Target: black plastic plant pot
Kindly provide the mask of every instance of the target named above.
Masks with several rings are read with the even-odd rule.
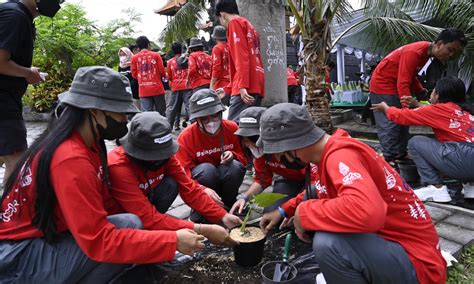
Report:
[[[420,177],[418,173],[416,165],[413,161],[409,160],[405,161],[402,161],[398,163],[398,164],[400,171],[400,175],[404,178],[406,182],[410,184],[417,183],[420,179]]]
[[[233,247],[234,257],[237,264],[241,266],[248,267],[254,266],[260,263],[263,257],[264,252],[264,248],[266,240],[266,235],[264,238],[256,241],[250,242],[242,242],[241,240],[239,245]],[[240,230],[240,228],[236,228],[233,230]]]
[[[297,271],[296,267],[292,264],[288,263],[285,263],[281,261],[272,261],[264,264],[261,269],[261,274],[263,281],[266,284],[283,283],[295,283],[295,279],[297,275]],[[287,268],[282,275],[284,275],[283,279],[278,281],[273,279],[275,273],[276,265],[279,263],[287,266]]]

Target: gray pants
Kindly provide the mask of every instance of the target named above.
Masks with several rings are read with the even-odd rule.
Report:
[[[203,163],[198,165],[192,169],[192,178],[202,185],[212,189],[221,197],[223,202],[227,207],[231,208],[237,197],[239,188],[242,183],[245,173],[245,168],[238,160],[234,160],[228,165],[221,164],[217,166],[209,163]]]
[[[405,250],[397,243],[386,240],[375,234],[367,233],[352,234],[342,233],[316,232],[313,239],[313,250],[322,272],[325,278],[328,283],[349,283],[353,284],[364,283],[402,283],[407,284],[418,283],[416,272]]]
[[[260,95],[256,94],[248,94],[251,95],[255,100],[253,105],[251,105],[245,104],[242,99],[240,95],[231,96],[229,105],[228,120],[232,120],[237,123],[239,123],[240,115],[241,112],[246,109],[253,106],[260,106],[261,104],[262,98]]]
[[[409,137],[409,126],[401,126],[387,119],[386,113],[380,112],[374,112],[374,116],[377,127],[377,132],[384,157],[388,160],[392,160],[398,156],[404,156],[407,151],[407,145]],[[390,106],[394,106],[401,109],[401,104],[398,95],[379,95],[370,93],[370,99],[372,104],[375,104],[385,102]]]
[[[159,112],[162,116],[166,117],[166,101],[164,93],[163,95],[159,95],[146,97],[141,97],[140,99],[141,107],[141,111],[155,111]]]
[[[264,209],[264,213],[269,212],[276,210],[279,206],[287,201],[292,198],[298,195],[303,189],[305,182],[303,181],[295,181],[289,180],[282,178],[280,178],[274,181],[273,188],[273,193],[279,193],[287,195],[286,197],[277,201]]]
[[[79,247],[70,233],[63,233],[59,242],[53,244],[49,244],[42,238],[27,239],[22,241],[0,241],[0,283],[106,283],[119,276],[128,268],[132,265],[128,264],[120,264],[98,263],[88,258]],[[132,214],[116,214],[108,217],[108,220],[118,228],[125,228],[142,229],[143,225],[138,217]]]
[[[179,192],[177,183],[173,178],[169,177],[164,177],[163,179],[155,189],[153,189],[153,194],[149,194],[150,200],[157,210],[158,211],[163,214],[166,213],[176,198]]]
[[[189,99],[192,94],[192,89],[188,89],[184,90],[176,91],[172,92],[169,103],[169,111],[167,115],[168,121],[172,128],[174,124],[175,126],[179,126],[180,117],[181,115],[181,111],[183,103],[185,107],[185,120],[189,120]]]
[[[423,184],[442,184],[443,180],[440,174],[441,173],[455,179],[463,181],[474,181],[474,144],[465,142],[449,142],[441,143],[434,139],[423,136],[415,136],[408,141],[408,152],[415,162]]]

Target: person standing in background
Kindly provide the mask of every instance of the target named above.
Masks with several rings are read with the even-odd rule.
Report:
[[[229,49],[227,43],[226,31],[224,27],[220,26],[216,26],[213,31],[213,33],[211,36],[217,43],[214,47],[212,51],[212,73],[210,87],[211,89],[216,90],[224,87],[225,96],[221,98],[222,104],[229,106],[229,95],[231,91],[229,86],[230,82]]]
[[[130,49],[126,47],[121,47],[118,53],[119,59],[119,63],[118,72],[120,73],[129,79],[133,98],[135,106],[140,107],[139,95],[138,90],[138,83],[136,79],[131,75],[131,67],[130,69],[131,59],[133,55],[133,54]]]
[[[149,50],[150,42],[146,36],[139,36],[136,41],[137,45],[141,51],[133,56],[131,62],[131,68],[132,76],[137,79],[139,86],[139,91],[141,107],[141,111],[151,111],[155,110],[163,116],[166,116],[166,110],[165,91],[162,82],[162,77],[166,77],[166,73],[161,56],[157,53]]]
[[[187,87],[192,89],[193,94],[197,91],[201,89],[205,89],[210,87],[212,60],[211,56],[204,52],[204,47],[201,40],[197,38],[192,38],[190,41],[189,50],[190,54],[188,60],[188,72]]]
[[[302,105],[301,89],[298,78],[299,74],[293,70],[291,66],[288,66],[287,68],[288,98],[288,102],[297,104]]]
[[[23,109],[22,98],[29,84],[37,84],[44,81],[45,74],[41,74],[38,68],[32,66],[34,43],[36,32],[33,20],[40,15],[52,17],[58,12],[63,1],[55,0],[42,0],[41,2],[32,0],[19,0],[0,4],[0,165],[5,164],[4,182],[7,180],[21,155],[27,148],[26,129],[22,114]]]

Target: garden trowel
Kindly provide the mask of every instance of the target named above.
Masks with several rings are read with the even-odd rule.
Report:
[[[289,250],[291,242],[291,233],[288,233],[285,240],[285,244],[283,256],[283,262],[279,263],[276,264],[273,276],[273,281],[286,281],[291,271],[291,268],[288,262]]]

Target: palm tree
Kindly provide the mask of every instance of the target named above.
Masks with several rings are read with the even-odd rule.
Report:
[[[459,61],[461,69],[459,75],[470,81],[472,80],[472,68],[474,64],[473,21],[474,10],[471,0],[444,1],[440,0],[398,0],[394,1],[384,0],[361,0],[365,16],[362,21],[350,27],[333,42],[331,42],[331,26],[335,21],[342,22],[354,11],[347,0],[286,0],[295,18],[303,38],[304,47],[303,54],[303,60],[304,74],[306,78],[307,106],[316,125],[328,131],[333,130],[329,112],[329,105],[324,92],[325,85],[324,81],[325,75],[324,67],[331,49],[344,34],[355,29],[367,28],[369,32],[364,34],[372,35],[367,40],[385,53],[397,47],[414,41],[425,40],[433,40],[441,29],[416,23],[404,10],[417,8],[421,9],[423,13],[434,15],[435,19],[445,27],[456,27],[466,31],[469,41],[464,54]]]

